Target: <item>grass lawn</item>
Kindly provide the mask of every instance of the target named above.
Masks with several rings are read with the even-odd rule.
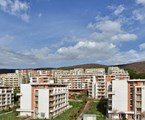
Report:
[[[71,107],[73,108],[71,108],[65,112],[53,119],[56,120],[70,120],[70,116],[71,116],[73,110],[77,110],[82,106],[82,102],[77,102],[73,101],[72,103],[72,101],[68,103],[73,106]]]
[[[96,114],[97,116],[97,120],[106,120],[106,110],[105,106],[107,105],[106,102],[102,101],[97,101],[93,102],[93,104],[91,108],[92,109],[88,109],[90,110],[85,113],[87,114]]]
[[[14,112],[4,115],[0,116],[0,120],[23,120],[21,119],[16,117],[16,114]]]

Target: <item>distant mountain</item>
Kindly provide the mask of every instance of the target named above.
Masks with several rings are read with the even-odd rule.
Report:
[[[60,67],[56,69],[65,69],[63,70],[67,69],[65,70],[69,69],[80,68],[106,68],[107,66],[106,65],[96,64],[79,64],[81,65],[76,65],[70,66]]]
[[[11,73],[15,73],[15,69],[0,69],[0,74]]]
[[[43,67],[45,68],[36,68],[33,70],[51,70],[56,68]]]
[[[145,73],[145,61],[141,62],[138,62],[126,64],[118,65],[117,66],[121,68],[126,69],[134,70],[139,73]]]
[[[43,67],[45,68],[41,67],[43,68],[30,68],[28,69],[41,70],[45,70],[60,69],[67,70],[77,68],[105,68],[109,67],[107,65],[95,64],[81,64],[79,65],[67,66],[56,68]],[[116,65],[108,65],[111,66],[117,66],[124,69],[128,69],[133,70],[139,73],[145,73],[145,61],[141,62],[138,62],[126,64]],[[0,74],[7,73],[14,73],[16,69],[0,69]]]

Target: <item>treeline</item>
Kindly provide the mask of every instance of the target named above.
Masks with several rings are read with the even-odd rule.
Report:
[[[134,70],[130,69],[124,69],[127,70],[129,72],[130,78],[131,79],[145,79],[145,73],[140,73]]]

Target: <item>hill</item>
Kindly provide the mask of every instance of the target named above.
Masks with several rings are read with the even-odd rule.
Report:
[[[141,62],[138,62],[126,64],[118,65],[117,66],[124,69],[128,69],[133,70],[139,73],[145,73],[145,61]]]
[[[107,66],[106,65],[96,64],[79,64],[81,65],[76,65],[70,66],[60,67],[56,69],[60,69],[67,70],[77,68],[106,68]]]
[[[0,74],[11,73],[15,73],[15,69],[0,69]]]

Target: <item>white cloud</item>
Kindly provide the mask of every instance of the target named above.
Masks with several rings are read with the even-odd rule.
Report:
[[[134,19],[139,21],[143,21],[145,18],[145,14],[144,13],[145,9],[143,8],[139,8],[141,9],[137,9],[132,12],[133,16]]]
[[[21,17],[22,20],[26,22],[29,22],[30,16],[27,14],[22,14]]]
[[[137,40],[135,39],[137,39],[137,35],[128,32],[123,29],[123,24],[125,23],[119,22],[122,20],[106,20],[102,21],[99,21],[93,24],[91,23],[90,22],[89,27],[95,29],[93,30],[97,30],[91,34],[91,38],[95,39],[93,40],[102,41],[118,42]]]
[[[28,16],[27,12],[29,8],[30,7],[28,3],[24,2],[22,2],[19,0],[0,0],[0,9],[5,12],[11,14],[9,15],[13,15],[16,16],[20,18],[26,22],[30,21],[29,20],[29,14]]]
[[[118,40],[123,41],[127,41],[136,40],[137,38],[138,37],[134,34],[124,33],[123,34],[119,34],[112,36],[112,40],[117,41]]]
[[[62,56],[63,59],[71,59],[69,60],[73,59],[77,60],[90,59],[94,60],[96,59],[101,60],[106,59],[112,55],[117,51],[116,47],[113,43],[101,42],[85,41],[79,41],[78,43],[73,46],[67,47],[63,47],[58,49],[57,52],[58,55]]]
[[[31,66],[32,64],[37,62],[37,60],[35,56],[31,55],[26,55],[22,53],[16,52],[10,49],[6,48],[0,47],[0,52],[1,50],[0,55],[0,61],[1,59],[0,63],[1,67],[6,67],[4,66],[9,67],[20,67],[28,65]]]
[[[119,21],[105,20],[104,21],[96,22],[94,25],[95,28],[103,32],[115,32],[115,33],[120,31],[121,27],[121,23]]]
[[[123,5],[119,5],[119,7],[118,5],[114,12],[115,15],[118,15],[122,13],[125,9]]]
[[[139,45],[140,50],[144,50],[145,48],[145,43],[143,43]]]
[[[145,0],[136,0],[136,3],[139,4],[145,5]]]
[[[115,15],[118,15],[122,13],[125,9],[124,5],[120,5],[118,6],[110,5],[112,6],[107,6],[108,9],[113,11],[114,16]]]
[[[4,46],[2,47],[6,46],[4,47],[8,46],[14,42],[15,36],[14,36],[7,34],[6,35],[0,36],[0,44],[1,42],[0,46]]]

